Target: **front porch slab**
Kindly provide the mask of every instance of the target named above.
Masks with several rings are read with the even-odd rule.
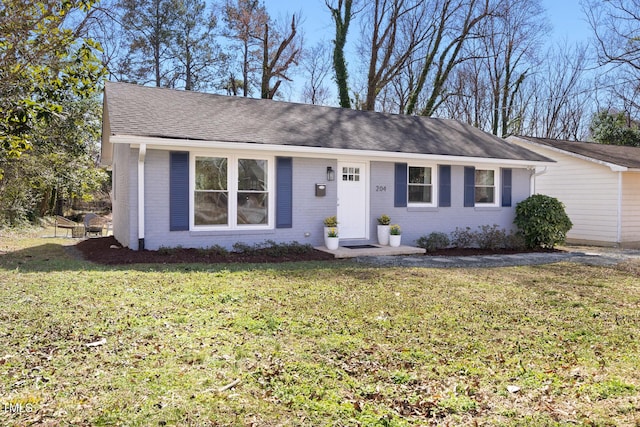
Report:
[[[357,248],[339,247],[335,250],[330,250],[323,246],[315,247],[315,249],[332,254],[337,258],[351,258],[367,256],[379,256],[402,255],[412,255],[423,254],[427,251],[422,248],[407,246],[402,245],[398,247],[384,246],[375,244],[371,244],[372,247],[364,248]]]

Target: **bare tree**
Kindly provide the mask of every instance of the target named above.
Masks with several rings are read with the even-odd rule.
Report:
[[[302,46],[302,41],[297,32],[296,15],[294,14],[291,19],[291,23],[288,32],[280,31],[270,32],[270,21],[267,21],[264,25],[262,40],[262,68],[261,91],[261,98],[273,99],[283,80],[291,81],[287,73],[293,65],[297,66]],[[271,80],[276,79],[275,85],[271,86]]]
[[[303,89],[302,98],[304,102],[317,105],[323,105],[328,101],[330,94],[329,89],[323,84],[331,71],[331,64],[330,51],[328,45],[321,42],[302,55],[301,65],[306,75],[305,84]]]
[[[496,135],[504,137],[509,134],[509,128],[513,121],[521,122],[522,118],[517,116],[515,112],[518,108],[516,100],[520,88],[527,76],[538,63],[537,59],[542,37],[550,31],[550,26],[544,17],[544,11],[539,0],[502,0],[494,16],[484,22],[484,35],[482,42],[487,63],[487,70],[492,90],[492,109],[491,132]]]
[[[599,64],[607,69],[607,79],[599,85],[608,91],[610,96],[614,101],[615,109],[625,111],[628,116],[637,115],[640,110],[640,102],[637,95],[640,91],[640,0],[610,0],[605,2],[593,0],[585,0],[583,8],[594,35],[594,43],[597,51]]]
[[[423,25],[430,30],[425,44],[422,49],[416,52],[413,57],[413,66],[418,66],[416,74],[417,78],[411,89],[411,93],[405,109],[406,114],[413,114],[417,112],[422,115],[431,116],[435,112],[446,97],[444,93],[445,85],[454,67],[465,60],[462,54],[465,43],[470,39],[476,36],[474,32],[477,25],[490,15],[491,11],[490,0],[437,0],[429,3],[432,8],[429,21],[425,21]],[[421,108],[417,103],[422,95],[425,99],[424,104]],[[426,85],[428,77],[430,85]],[[423,94],[426,88],[427,93]]]
[[[447,117],[463,121],[476,127],[486,130],[490,128],[491,118],[491,85],[488,78],[483,58],[471,58],[457,66],[454,70],[447,85],[448,96],[443,100],[439,111]]]
[[[599,59],[601,64],[614,64],[632,68],[640,73],[640,0],[586,0],[583,7],[588,21],[594,33],[596,46],[598,50]]]
[[[427,17],[428,7],[426,2],[419,0],[373,0],[363,9],[362,20],[362,41],[365,45],[362,50],[368,52],[368,66],[365,98],[361,105],[364,110],[374,110],[376,106],[376,99],[379,93],[394,79],[399,75],[406,66],[416,48],[424,41],[429,33],[429,28],[423,24]]]
[[[537,96],[540,114],[530,118],[531,122],[536,124],[536,136],[569,140],[578,139],[585,135],[591,113],[586,110],[590,100],[591,91],[586,88],[584,75],[587,61],[586,46],[578,46],[553,47],[548,53],[543,67],[535,77],[538,87],[538,92]]]

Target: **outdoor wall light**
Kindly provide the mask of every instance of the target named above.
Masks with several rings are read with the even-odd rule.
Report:
[[[327,181],[334,181],[335,179],[335,172],[330,165],[327,168]]]

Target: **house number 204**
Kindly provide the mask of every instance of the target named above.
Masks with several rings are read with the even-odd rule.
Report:
[[[382,186],[378,185],[376,187],[376,192],[386,192],[386,186]]]

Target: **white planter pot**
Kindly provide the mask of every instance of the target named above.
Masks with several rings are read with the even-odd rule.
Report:
[[[392,247],[399,247],[401,243],[401,235],[390,235],[389,238],[389,245]]]
[[[338,237],[339,235],[339,231],[338,227],[324,227],[323,232],[324,238],[324,242],[326,247],[329,247],[328,242],[328,233],[330,229],[335,229],[338,233]]]
[[[331,250],[335,250],[338,249],[339,245],[339,237],[327,237],[325,239],[326,241],[326,245],[327,249]]]
[[[377,231],[378,243],[381,245],[388,245],[389,243],[389,234],[390,226],[388,225],[378,225],[377,227]]]

